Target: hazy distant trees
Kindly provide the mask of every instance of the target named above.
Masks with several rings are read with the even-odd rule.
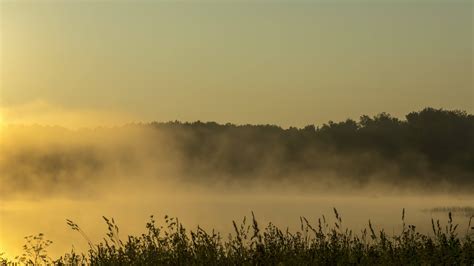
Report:
[[[297,182],[302,179],[313,181],[318,184],[328,180],[339,184],[362,185],[374,181],[396,186],[420,185],[424,187],[438,186],[444,189],[447,184],[459,189],[474,190],[474,116],[465,112],[428,108],[407,114],[405,120],[383,113],[373,116],[363,116],[357,121],[350,119],[338,122],[331,121],[320,126],[309,125],[302,128],[291,127],[286,129],[273,125],[239,125],[197,121],[192,123],[172,122],[128,125],[123,127],[77,131],[42,127],[31,129],[21,129],[12,136],[35,134],[39,142],[37,146],[19,141],[12,149],[2,151],[0,158],[0,180],[17,187],[38,186],[50,182],[82,183],[87,179],[94,180],[98,175],[134,177],[143,174],[166,176],[162,171],[163,167],[171,166],[173,172],[172,176],[202,183],[211,180],[243,182],[258,178],[272,181],[284,179]],[[51,144],[44,143],[47,138]]]
[[[210,171],[235,176],[251,176],[259,171],[266,171],[270,169],[272,173],[283,176],[293,172],[305,173],[310,176],[312,172],[321,170],[334,172],[363,180],[365,175],[370,175],[382,171],[385,165],[397,170],[397,176],[408,176],[412,178],[426,178],[434,182],[436,178],[449,179],[457,182],[474,183],[474,116],[463,111],[427,108],[421,111],[409,113],[403,121],[384,112],[372,117],[365,115],[360,117],[359,122],[349,119],[339,122],[330,121],[319,127],[309,125],[300,129],[293,127],[286,129],[271,125],[236,125],[230,124],[220,125],[213,122],[205,123],[199,121],[192,123],[171,122],[165,123],[151,123],[154,128],[167,131],[185,160],[184,164],[193,169],[206,169]]]

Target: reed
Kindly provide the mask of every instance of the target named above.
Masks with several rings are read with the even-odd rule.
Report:
[[[106,236],[102,242],[94,244],[77,224],[69,220],[67,222],[71,229],[80,233],[89,244],[90,248],[87,254],[77,254],[74,250],[55,260],[49,258],[46,254],[48,240],[34,238],[43,249],[32,249],[28,245],[21,260],[11,261],[0,259],[2,265],[30,264],[79,265],[353,265],[474,265],[474,244],[473,239],[474,228],[470,222],[466,231],[459,232],[458,227],[453,221],[452,213],[448,213],[448,223],[443,227],[438,220],[432,220],[432,234],[423,234],[417,231],[415,225],[405,224],[405,211],[402,212],[402,231],[395,235],[389,235],[383,230],[376,230],[369,219],[367,228],[357,233],[343,226],[341,214],[334,208],[335,222],[331,227],[324,216],[315,224],[311,224],[305,217],[300,217],[300,226],[296,232],[281,229],[271,223],[262,229],[253,212],[250,221],[245,218],[240,222],[233,221],[234,232],[224,237],[218,232],[205,230],[198,226],[195,230],[188,231],[177,218],[165,216],[163,225],[158,225],[152,215],[144,233],[137,236],[129,236],[125,239],[119,238],[119,228],[114,220],[103,216],[108,229]],[[40,261],[34,259],[43,254]]]

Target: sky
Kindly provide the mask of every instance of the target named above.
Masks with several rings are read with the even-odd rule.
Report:
[[[123,124],[130,122],[167,121],[171,120],[228,122],[240,124],[277,124],[285,127],[317,124],[385,112],[402,118],[406,113],[428,107],[474,111],[473,60],[473,1],[426,0],[380,1],[335,0],[291,1],[197,1],[16,1],[0,0],[0,120],[4,123],[36,123],[73,127]]]

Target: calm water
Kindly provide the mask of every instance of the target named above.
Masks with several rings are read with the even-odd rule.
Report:
[[[69,229],[64,219],[70,219],[78,223],[95,243],[105,236],[106,228],[101,216],[114,217],[121,230],[121,236],[124,240],[127,233],[137,234],[145,231],[145,224],[152,213],[161,224],[164,214],[178,217],[188,229],[199,225],[207,229],[214,228],[226,234],[232,231],[232,220],[240,221],[244,216],[250,216],[253,210],[262,226],[270,221],[284,228],[297,229],[299,225],[299,217],[304,216],[314,223],[324,214],[332,224],[334,220],[333,207],[337,208],[341,214],[345,226],[358,231],[366,226],[369,218],[377,229],[383,228],[389,233],[398,233],[401,229],[401,209],[406,208],[406,223],[415,224],[421,231],[430,232],[430,218],[439,218],[444,224],[447,219],[446,213],[434,213],[424,210],[441,206],[474,206],[474,197],[462,196],[417,196],[411,195],[399,196],[365,196],[319,195],[257,191],[253,192],[209,191],[169,191],[159,190],[159,192],[148,192],[120,194],[119,192],[97,197],[92,196],[74,199],[66,197],[51,197],[44,199],[18,200],[3,200],[0,204],[0,248],[10,257],[20,254],[24,236],[43,232],[46,237],[54,242],[49,253],[53,258],[70,250],[74,246],[76,250],[86,250],[87,245],[84,239],[76,232]],[[460,214],[455,216],[455,222],[460,223],[460,232],[466,232],[468,217]]]

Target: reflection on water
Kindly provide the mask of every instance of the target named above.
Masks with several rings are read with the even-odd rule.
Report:
[[[369,217],[376,228],[384,228],[389,234],[401,232],[401,209],[406,208],[406,223],[417,225],[417,229],[430,233],[431,218],[438,219],[444,224],[447,220],[447,213],[439,211],[433,212],[426,210],[441,206],[474,206],[474,198],[445,196],[418,196],[388,197],[307,195],[287,193],[233,193],[202,192],[197,193],[169,191],[165,193],[145,193],[129,195],[115,194],[98,198],[74,200],[70,199],[50,198],[42,200],[18,200],[4,201],[0,203],[0,246],[9,257],[20,254],[24,236],[41,233],[54,242],[49,252],[54,258],[74,248],[83,251],[87,249],[87,244],[81,236],[67,227],[65,218],[77,222],[95,243],[105,237],[106,227],[101,216],[114,217],[120,227],[121,237],[125,238],[126,234],[138,234],[145,231],[145,224],[152,213],[159,218],[166,214],[178,217],[182,223],[190,229],[198,225],[207,229],[214,228],[225,234],[232,232],[232,220],[239,221],[253,210],[262,226],[270,221],[280,227],[295,230],[299,227],[299,217],[304,216],[314,223],[323,215],[334,221],[332,207],[337,208],[342,215],[343,225],[359,232],[367,224]],[[466,229],[469,217],[455,213],[455,222],[460,224],[460,234]]]

